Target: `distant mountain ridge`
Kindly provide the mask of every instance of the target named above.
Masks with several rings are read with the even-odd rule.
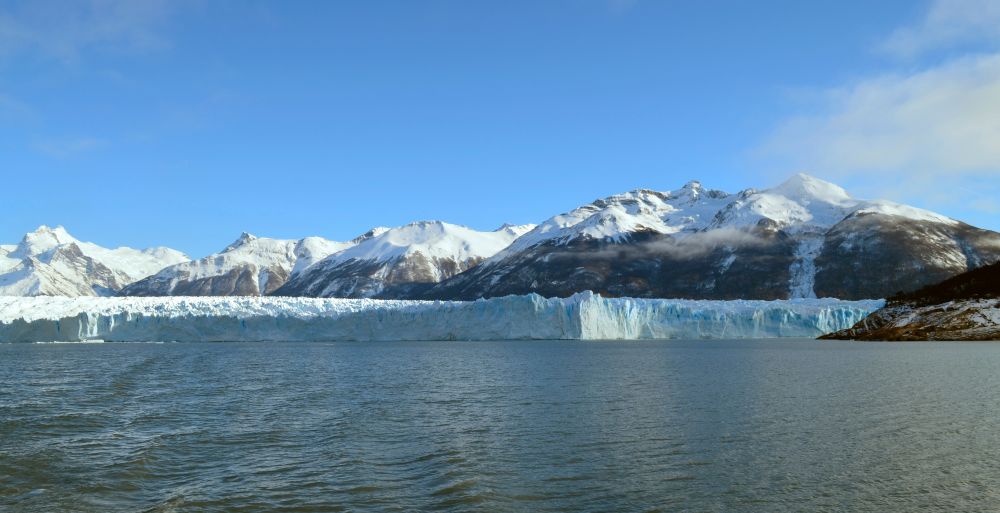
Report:
[[[180,263],[164,268],[155,274],[121,289],[120,296],[258,296],[272,293],[280,287],[294,274],[301,271],[331,254],[351,246],[350,242],[337,242],[315,237],[293,240],[262,238],[244,232],[239,238],[220,252],[198,260]]]
[[[699,299],[878,298],[915,289],[1000,260],[1000,235],[929,211],[884,200],[859,200],[834,184],[801,173],[772,188],[728,193],[692,181],[673,191],[636,190],[600,199],[533,225],[505,225],[495,231],[481,231],[440,221],[423,221],[393,228],[377,227],[348,242],[337,242],[314,236],[296,240],[272,239],[245,234],[218,253],[194,261],[167,248],[110,250],[74,240],[62,229],[41,228],[16,245],[0,245],[0,295],[272,295],[416,299],[468,299],[535,293],[553,298],[590,290],[608,297],[620,296]]]
[[[276,291],[273,295],[324,297],[374,297],[400,299],[414,297],[434,284],[467,270],[506,247],[519,237],[532,229],[533,225],[516,226],[505,225],[492,232],[481,232],[466,227],[438,221],[422,221],[395,228],[377,231],[371,236],[340,252],[332,254],[293,278]]]

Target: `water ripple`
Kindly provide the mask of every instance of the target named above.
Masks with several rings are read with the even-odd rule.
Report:
[[[0,511],[148,512],[523,511],[761,511],[1000,511],[1000,434],[993,419],[1000,406],[1000,344],[867,345],[797,341],[576,343],[554,342],[417,343],[0,345]]]

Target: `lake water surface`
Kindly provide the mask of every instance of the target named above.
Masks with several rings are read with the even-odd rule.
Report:
[[[1000,511],[1000,344],[950,343],[878,344],[776,340],[772,341],[333,343],[99,344],[0,345],[0,512],[413,511],[880,511]]]

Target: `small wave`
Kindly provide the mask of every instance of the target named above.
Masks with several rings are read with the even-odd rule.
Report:
[[[94,339],[96,340],[67,341],[37,341],[32,343],[42,345],[45,344],[101,344],[106,342],[103,340]]]
[[[454,483],[436,490],[430,495],[435,496],[444,496],[458,494],[463,492],[472,488],[477,484],[475,480],[469,479]]]

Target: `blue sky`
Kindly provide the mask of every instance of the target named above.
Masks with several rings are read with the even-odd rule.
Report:
[[[218,2],[134,0],[0,2],[0,242],[11,243],[40,224],[63,224],[77,237],[110,246],[168,245],[198,257],[221,249],[243,231],[284,239],[318,235],[345,241],[373,227],[434,218],[490,230],[504,222],[534,223],[597,198],[639,187],[671,190],[692,179],[729,191],[773,185],[799,170],[835,181],[859,197],[883,197],[929,208],[980,226],[1000,230],[1000,226],[1000,2],[985,0],[799,2],[593,0],[474,2],[460,1]]]

